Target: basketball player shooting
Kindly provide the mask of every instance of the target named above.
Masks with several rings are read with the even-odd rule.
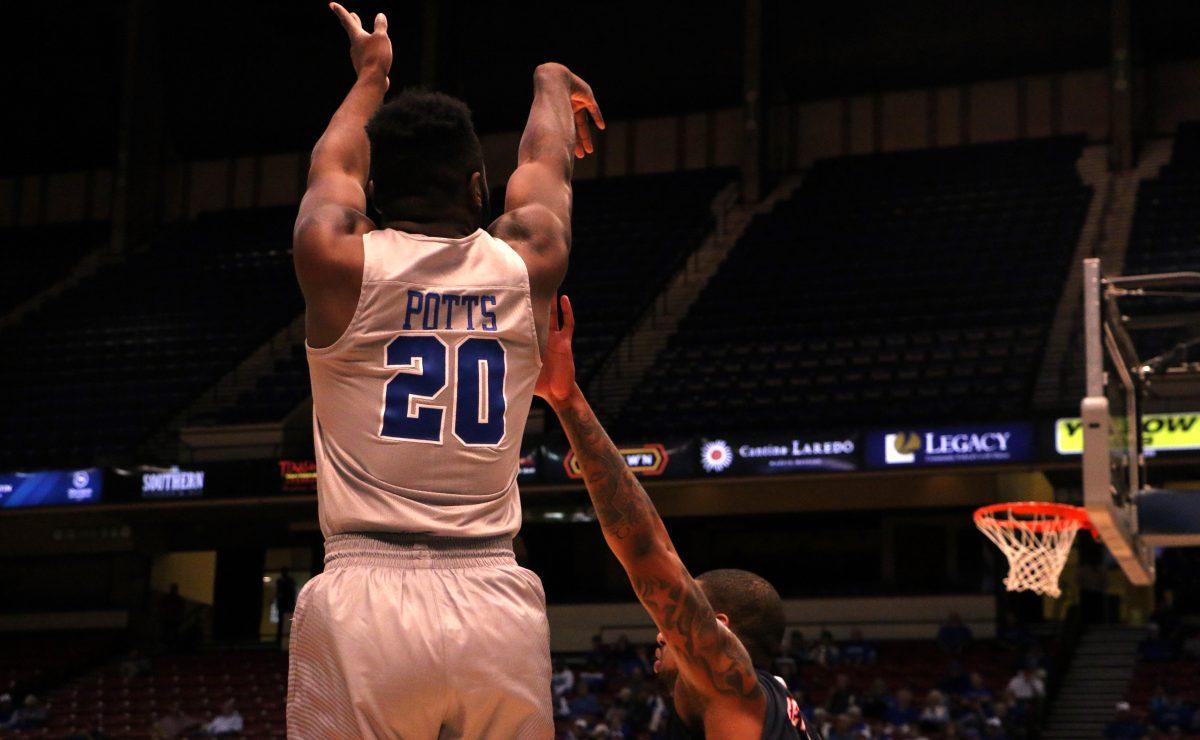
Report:
[[[679,557],[656,509],[597,419],[576,383],[571,342],[575,320],[568,297],[561,297],[562,321],[553,309],[550,339],[535,392],[547,400],[558,416],[578,460],[605,539],[627,573],[637,595],[660,631],[654,669],[672,685],[675,710],[669,735],[674,738],[745,739],[781,740],[808,736],[799,708],[780,680],[767,671],[774,650],[781,643],[785,626],[782,602],[773,587],[763,579],[746,571],[718,570],[693,579]]]
[[[589,85],[560,64],[541,65],[534,74],[534,97],[501,217],[488,225],[488,194],[482,150],[465,103],[440,93],[405,90],[384,104],[392,56],[386,18],[380,13],[369,32],[357,16],[335,3],[330,6],[348,35],[356,81],[315,146],[294,232],[294,262],[306,305],[306,339],[313,398],[319,518],[326,541],[326,569],[302,589],[294,616],[289,674],[288,735],[295,738],[398,737],[547,738],[553,735],[548,634],[543,591],[537,575],[516,565],[511,543],[522,519],[516,482],[522,434],[539,370],[554,296],[566,270],[570,239],[572,157],[592,152],[589,118],[602,129],[603,120]],[[379,213],[379,225],[366,215],[369,200]]]

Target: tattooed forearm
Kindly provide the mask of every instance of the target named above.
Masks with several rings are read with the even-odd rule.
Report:
[[[752,671],[747,670],[745,652],[733,635],[719,625],[711,607],[696,581],[684,572],[682,578],[672,579],[655,577],[633,578],[633,584],[640,601],[655,617],[655,621],[663,632],[678,637],[670,642],[679,653],[679,657],[699,669],[716,692],[720,694],[745,698],[753,697],[759,691],[757,681]]]
[[[740,698],[754,698],[760,690],[747,653],[730,631],[719,624],[708,600],[676,554],[657,510],[580,393],[553,405],[568,436],[607,541],[629,575],[636,594],[689,669],[689,674],[705,685],[704,694]]]
[[[628,541],[633,555],[642,554],[654,543],[662,523],[648,496],[629,468],[588,405],[582,398],[575,402],[556,409],[570,440],[598,517],[605,534],[622,541]]]

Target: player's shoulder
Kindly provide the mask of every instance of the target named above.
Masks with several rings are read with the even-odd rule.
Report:
[[[523,259],[529,272],[531,283],[558,286],[564,276],[570,244],[569,224],[564,224],[560,217],[547,207],[536,203],[523,206],[506,212],[492,223],[487,230],[492,236],[505,242]]]

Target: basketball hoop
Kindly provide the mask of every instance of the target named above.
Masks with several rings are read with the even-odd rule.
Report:
[[[1056,598],[1060,596],[1059,579],[1077,533],[1082,528],[1095,534],[1095,530],[1082,507],[1054,503],[1020,502],[989,505],[975,511],[974,520],[977,527],[1003,551],[1009,563],[1009,572],[1003,583],[1009,591],[1031,591]]]

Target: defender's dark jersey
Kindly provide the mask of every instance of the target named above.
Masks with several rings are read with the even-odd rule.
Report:
[[[756,675],[766,698],[763,729],[760,740],[806,740],[815,736],[809,734],[802,714],[797,703],[781,681],[767,671],[757,669]],[[693,729],[685,725],[677,713],[673,709],[667,729],[667,739],[672,740],[704,740],[704,732],[702,727]]]

